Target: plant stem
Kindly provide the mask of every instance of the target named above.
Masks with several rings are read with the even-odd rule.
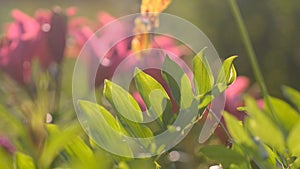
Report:
[[[255,78],[259,85],[263,96],[265,100],[266,104],[270,109],[272,115],[275,120],[278,121],[276,116],[274,112],[273,106],[271,104],[268,91],[260,69],[258,65],[257,59],[254,49],[252,45],[249,37],[248,32],[245,25],[243,20],[238,6],[236,2],[236,0],[229,0],[230,4],[231,10],[234,16],[238,26],[242,39],[243,42],[249,57],[251,66],[254,73]]]

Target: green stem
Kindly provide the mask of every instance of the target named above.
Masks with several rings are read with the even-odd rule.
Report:
[[[238,6],[236,2],[236,0],[229,0],[231,9],[237,23],[240,33],[242,37],[242,40],[244,44],[249,57],[252,69],[254,73],[255,78],[259,85],[263,96],[265,100],[266,104],[270,109],[272,115],[275,120],[277,121],[276,115],[275,115],[273,107],[271,104],[268,91],[260,69],[257,61],[255,52],[250,40],[247,29],[241,16],[241,14]]]

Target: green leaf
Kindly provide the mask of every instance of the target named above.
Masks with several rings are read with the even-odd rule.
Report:
[[[123,155],[129,157],[133,156],[129,145],[125,142],[121,145],[122,141],[120,140],[124,140],[124,136],[129,135],[119,123],[118,120],[113,117],[110,112],[109,112],[103,107],[97,104],[88,101],[80,100],[78,102],[83,114],[83,118],[85,118],[88,126],[84,126],[88,128],[89,128],[89,134],[96,142],[101,143],[109,147],[110,147],[112,152],[118,152],[120,151],[124,153]]]
[[[234,140],[237,144],[242,144],[246,145],[250,147],[254,146],[252,141],[249,135],[245,129],[244,128],[241,121],[237,120],[234,116],[230,115],[228,112],[224,112],[223,114],[224,120],[225,118],[226,125],[228,129],[230,134]]]
[[[220,69],[218,74],[217,81],[217,85],[218,83],[222,83],[228,85],[229,85],[235,81],[237,74],[235,68],[233,64],[233,61],[238,57],[236,56],[232,56],[228,58],[223,62],[221,70]]]
[[[107,99],[114,107],[118,112],[119,113],[128,119],[137,122],[143,122],[143,115],[141,110],[138,104],[135,100],[128,92],[118,85],[108,80],[105,80],[105,85],[103,90],[104,92],[104,94]]]
[[[275,120],[279,120],[279,122],[282,126],[285,132],[286,136],[288,133],[300,119],[300,117],[297,111],[293,109],[290,105],[282,100],[279,99],[274,97],[269,97],[270,99],[270,101],[274,109],[275,113],[277,119]],[[267,109],[269,112],[271,111],[267,108]]]
[[[162,76],[167,83],[171,91],[171,93],[174,99],[177,103],[180,103],[180,96],[181,98],[180,91],[180,82],[182,77],[185,73],[184,72],[179,65],[172,60],[167,56],[166,55],[162,69]],[[171,75],[166,72],[172,72],[172,75]]]
[[[135,73],[135,77],[134,77],[136,84],[137,88],[143,99],[148,108],[152,107],[151,106],[151,100],[149,97],[152,91],[157,90],[161,91],[161,92],[166,99],[171,100],[161,84],[152,77],[141,70],[137,68],[136,67]]]
[[[182,77],[181,82],[180,88],[181,88],[180,90],[181,94],[180,109],[189,109],[187,108],[191,107],[193,101],[195,97],[194,96],[194,95],[193,91],[192,86],[188,77],[185,73]]]
[[[43,168],[48,168],[56,157],[60,151],[62,151],[70,142],[70,138],[75,138],[82,131],[80,125],[78,124],[73,124],[69,125],[69,127],[63,130],[61,130],[55,125],[51,124],[47,124],[46,126],[48,133],[48,138],[45,144],[41,155],[39,161],[39,165]]]
[[[300,133],[299,135],[300,127],[300,122],[298,122],[293,128],[290,132],[290,133],[287,140],[287,145],[289,149],[290,152],[294,155],[299,157],[300,155]]]
[[[300,111],[300,92],[292,88],[287,86],[283,86],[282,90],[283,90],[284,95],[297,107],[298,111]]]
[[[161,123],[163,122],[162,117],[161,119],[163,113],[168,114],[172,113],[171,110],[171,104],[170,99],[167,93],[164,89],[162,85],[152,77],[149,75],[140,70],[140,69],[136,68],[135,73],[135,80],[137,88],[147,107],[149,112],[150,116],[155,117],[155,118],[160,117],[158,122]],[[166,126],[167,122],[168,124],[168,119],[164,121]],[[164,112],[160,111],[164,109]]]
[[[211,69],[207,60],[204,56],[204,50],[202,50],[194,57],[193,61],[193,65],[194,79],[196,85],[195,86],[197,90],[196,90],[198,95],[203,95],[207,93],[211,90],[214,83],[214,78]]]
[[[176,63],[167,56],[166,57],[163,65],[162,72],[163,77],[166,81],[171,90],[172,95],[174,98],[176,102],[180,104],[180,108],[185,109],[189,107],[191,105],[194,98],[194,95],[191,83],[187,75],[177,63]],[[172,72],[172,76],[167,73],[165,72]]]
[[[247,96],[245,100],[247,112],[249,116],[246,120],[246,126],[253,135],[254,137],[258,137],[260,139],[265,143],[270,146],[277,149],[278,151],[283,152],[285,148],[285,143],[283,134],[280,129],[272,120],[272,119],[261,110],[258,107],[255,100]]]
[[[208,145],[210,146],[206,146],[200,149],[201,152],[205,154],[208,158],[221,163],[223,167],[227,168],[231,165],[229,164],[240,164],[244,162],[245,162],[245,160],[243,156],[238,152],[234,150],[226,148],[225,146],[221,145]]]
[[[105,80],[104,94],[107,99],[114,108],[116,111],[118,117],[123,126],[132,136],[140,138],[152,137],[153,135],[150,129],[143,125],[138,123],[143,123],[143,114],[138,104],[132,96],[126,91],[122,88],[116,84],[107,80]]]
[[[17,152],[15,155],[14,164],[15,168],[18,169],[34,169],[36,168],[34,163],[34,159],[33,161],[32,157],[29,156],[20,152]]]

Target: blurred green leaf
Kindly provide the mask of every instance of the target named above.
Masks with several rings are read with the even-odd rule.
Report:
[[[8,169],[13,168],[12,163],[13,165],[13,159],[11,154],[10,154],[0,146],[0,168],[3,169]]]
[[[207,60],[204,56],[204,50],[202,50],[194,57],[193,62],[193,68],[195,85],[197,92],[198,95],[203,95],[210,91],[211,90],[214,83],[214,78],[211,69]]]
[[[124,142],[124,144],[120,145],[121,140],[123,140],[125,135],[129,135],[128,134],[121,125],[120,125],[118,120],[113,117],[109,111],[108,111],[103,107],[97,104],[88,101],[80,100],[78,102],[81,109],[84,114],[84,118],[86,118],[87,123],[90,131],[89,132],[90,136],[97,142],[100,142],[112,148],[113,149],[124,152],[124,154],[128,156],[132,156],[132,153],[129,145]]]
[[[224,120],[225,118],[226,125],[230,134],[234,140],[237,144],[242,144],[246,145],[250,147],[254,146],[252,141],[249,135],[245,129],[244,128],[241,121],[238,120],[233,116],[227,112],[224,112],[223,114]]]
[[[34,163],[34,159],[33,161],[32,157],[29,156],[20,152],[17,152],[15,155],[14,161],[14,165],[16,169],[34,169],[36,168]]]
[[[69,164],[72,169],[80,169],[84,168],[95,169],[101,168],[102,169],[106,169],[111,168],[112,164],[112,159],[108,156],[103,153],[105,152],[98,152],[100,151],[93,152],[90,148],[80,137],[76,137],[75,139],[71,141],[69,145],[66,147],[66,151],[68,155],[70,158],[70,164]],[[98,162],[101,161],[101,163]]]
[[[233,64],[233,61],[238,57],[236,56],[232,56],[224,60],[224,61],[221,68],[218,73],[217,82],[216,82],[217,84],[220,83],[224,84],[229,85],[235,81],[237,74],[235,68]]]
[[[48,133],[48,138],[45,144],[41,155],[39,161],[39,165],[43,168],[48,168],[56,157],[70,142],[70,138],[76,138],[81,131],[82,131],[80,125],[78,124],[70,124],[68,128],[61,130],[55,125],[51,124],[47,124],[46,126]]]
[[[290,133],[287,140],[287,145],[289,149],[290,152],[294,155],[300,157],[300,133],[299,135],[300,129],[300,122],[298,122],[293,128],[290,132]]]
[[[284,134],[288,135],[288,133],[293,127],[300,119],[300,116],[297,111],[293,109],[290,105],[282,100],[279,99],[274,97],[269,97],[272,105],[275,112],[274,112],[277,119],[275,120],[279,120],[279,122],[282,126],[286,133]],[[267,109],[269,112],[271,111],[267,108]]]
[[[246,121],[246,126],[253,135],[254,137],[258,137],[260,139],[265,143],[270,146],[276,148],[279,152],[284,152],[285,147],[285,143],[283,134],[278,126],[274,123],[270,117],[265,114],[266,113],[261,110],[260,110],[256,103],[256,102],[253,98],[247,97],[246,96],[245,100],[247,112],[249,116]]]
[[[229,149],[222,145],[208,145],[210,146],[206,146],[200,149],[200,152],[204,153],[209,159],[216,161],[221,163],[223,167],[227,168],[231,165],[229,164],[240,164],[244,162],[245,162],[244,156],[239,153],[231,149]]]
[[[297,107],[298,111],[300,111],[300,92],[292,88],[287,86],[283,86],[283,89],[282,87],[284,95]]]

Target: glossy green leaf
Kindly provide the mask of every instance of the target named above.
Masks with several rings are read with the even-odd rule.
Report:
[[[299,135],[300,129],[300,122],[298,122],[293,128],[290,132],[290,133],[287,140],[287,144],[290,152],[294,155],[299,157],[300,155],[300,133]]]
[[[231,165],[229,164],[240,164],[244,162],[245,160],[243,156],[238,152],[231,149],[229,149],[222,145],[208,145],[210,146],[206,146],[200,149],[200,152],[204,153],[209,159],[216,161],[221,163],[223,167],[227,168]]]
[[[70,138],[78,137],[76,136],[82,131],[80,125],[78,124],[70,124],[68,128],[61,130],[55,125],[51,124],[47,124],[46,126],[48,133],[48,138],[45,144],[41,155],[39,161],[40,166],[42,166],[42,168],[48,168],[56,157],[57,157],[58,153],[64,149],[70,142]]]
[[[156,117],[154,118],[161,117],[157,120],[159,120],[161,124],[163,122],[162,118],[161,119],[163,113],[165,114],[172,113],[171,110],[171,104],[170,99],[168,95],[161,84],[152,77],[149,75],[140,70],[140,69],[136,68],[135,75],[134,79],[135,79],[136,84],[137,88],[147,107],[150,115]],[[162,113],[161,110],[165,110]],[[163,121],[166,123],[167,123],[167,121]]]
[[[170,100],[169,96],[168,95],[161,84],[152,77],[141,70],[137,68],[136,67],[135,73],[135,77],[134,77],[136,84],[137,88],[143,99],[148,108],[150,108],[151,104],[151,100],[149,97],[152,91],[157,90],[161,91],[161,92],[164,96],[166,99]]]
[[[300,111],[300,92],[292,88],[287,86],[283,86],[283,89],[282,87],[284,95],[297,107],[298,111]]]
[[[291,129],[292,129],[295,124],[299,122],[300,118],[300,116],[297,111],[292,108],[289,104],[282,100],[274,97],[269,97],[275,113],[277,119],[284,129],[287,134]]]
[[[268,145],[277,149],[278,151],[283,152],[285,147],[285,143],[283,134],[280,129],[272,120],[267,114],[258,108],[258,107],[255,100],[249,97],[245,98],[247,112],[249,116],[246,121],[246,126],[253,135],[253,136],[258,138]]]
[[[24,154],[20,152],[17,152],[15,155],[14,161],[14,165],[16,169],[35,169],[36,167],[34,163],[34,160],[28,155]]]
[[[105,80],[104,93],[104,94],[106,98],[114,107],[118,112],[119,113],[128,119],[137,122],[143,122],[143,115],[141,110],[138,104],[135,100],[128,92],[118,85],[108,80]]]
[[[236,143],[241,144],[243,144],[249,146],[249,147],[254,145],[249,135],[243,126],[241,121],[238,120],[233,116],[226,112],[223,114],[224,120],[225,118],[226,125],[230,134]]]
[[[193,91],[192,86],[188,77],[186,74],[184,74],[181,79],[181,84],[180,88],[182,89],[180,89],[181,95],[180,108],[183,109],[187,109],[191,106],[194,99],[195,98],[194,95]]]
[[[107,99],[114,108],[115,109],[120,122],[123,126],[132,136],[140,138],[152,137],[153,135],[150,129],[145,126],[141,124],[138,124],[143,122],[143,114],[138,104],[132,96],[126,91],[122,88],[116,84],[107,80],[105,80],[104,94]],[[158,109],[157,112],[159,111]]]
[[[80,100],[78,102],[84,116],[83,116],[88,124],[88,126],[84,126],[89,128],[89,134],[95,141],[99,143],[100,142],[105,145],[111,147],[112,151],[117,151],[121,150],[124,154],[125,155],[129,157],[133,155],[129,146],[125,141],[124,144],[120,144],[120,141],[123,140],[124,136],[129,134],[124,130],[124,129],[119,123],[117,119],[114,118],[109,111],[108,111],[103,107],[97,104],[88,101]]]
[[[236,56],[232,56],[224,60],[224,61],[220,70],[219,71],[216,84],[220,83],[224,83],[223,84],[229,85],[234,82],[235,78],[236,80],[237,74],[235,68],[233,64],[233,61],[238,57]]]
[[[204,50],[202,50],[194,57],[193,61],[193,65],[194,79],[196,85],[195,86],[197,90],[197,94],[199,95],[203,95],[210,91],[211,90],[214,83],[214,78],[211,69],[207,60],[204,56]]]

